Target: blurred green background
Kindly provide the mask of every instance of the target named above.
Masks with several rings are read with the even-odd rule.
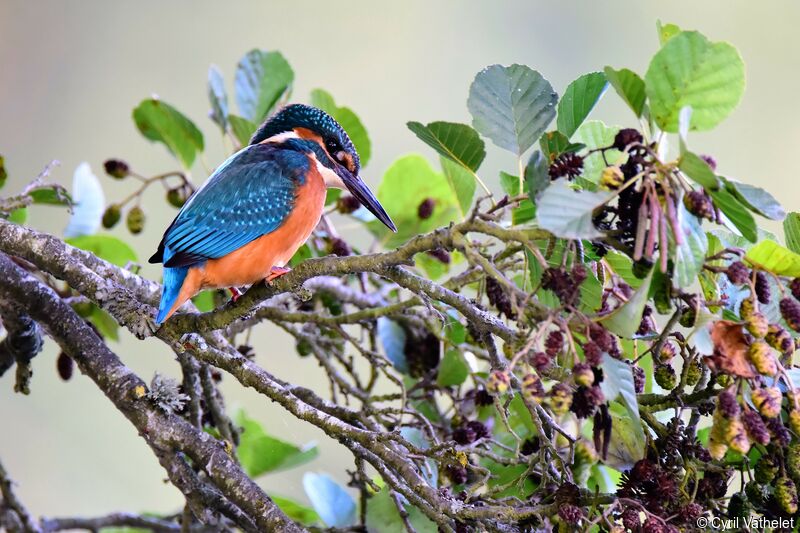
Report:
[[[211,169],[226,156],[217,128],[209,119],[205,83],[209,63],[220,66],[230,85],[238,57],[253,47],[281,50],[296,71],[294,101],[307,101],[310,89],[321,87],[359,114],[373,141],[373,158],[363,175],[374,186],[394,158],[410,151],[422,151],[435,162],[434,155],[405,128],[406,120],[469,122],[465,101],[474,73],[490,63],[524,63],[542,72],[559,92],[576,76],[609,65],[644,72],[658,45],[655,27],[657,19],[704,32],[712,40],[728,40],[740,49],[747,67],[747,88],[741,107],[712,134],[692,134],[693,149],[716,157],[720,173],[768,188],[790,210],[800,210],[795,147],[800,141],[797,100],[800,89],[800,37],[796,30],[800,9],[798,2],[697,1],[515,2],[443,1],[369,2],[219,2],[203,1],[77,2],[0,0],[0,149],[12,179],[4,192],[16,192],[54,158],[60,161],[51,178],[70,187],[74,168],[87,160],[100,177],[106,157],[123,157],[141,173],[152,174],[177,167],[164,148],[145,141],[132,125],[131,109],[153,92],[191,117],[206,134],[206,164]],[[79,375],[64,384],[55,373],[55,347],[51,342],[35,362],[31,397],[14,394],[11,374],[0,380],[0,456],[18,483],[19,495],[36,515],[98,514],[119,510],[169,512],[179,508],[180,494],[163,482],[164,474],[146,445],[88,379]],[[230,407],[243,406],[273,434],[298,443],[317,440],[323,453],[307,468],[328,472],[344,482],[352,461],[343,448],[227,378],[223,387]],[[328,384],[312,360],[298,358],[286,335],[265,324],[253,338],[258,362],[283,379],[300,383],[327,395]],[[147,381],[155,370],[179,376],[174,357],[159,341],[124,339],[111,347]],[[133,239],[120,228],[113,230],[133,244],[142,260],[149,256],[174,213],[155,187],[143,202],[149,216],[145,231]],[[304,500],[300,469],[261,478],[266,489]],[[591,116],[610,123],[629,125],[633,118],[611,90]],[[60,235],[68,217],[62,209],[34,208],[28,222],[37,227]],[[490,182],[500,169],[515,169],[515,160],[492,148],[480,174]],[[120,199],[133,185],[103,178],[108,199]],[[202,163],[193,170],[195,183],[207,176]],[[159,280],[159,269],[148,266],[143,273]],[[348,237],[355,230],[343,222],[338,228]]]

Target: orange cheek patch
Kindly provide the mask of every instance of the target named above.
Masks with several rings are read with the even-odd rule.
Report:
[[[352,173],[355,173],[356,171],[354,159],[351,154],[344,152],[342,164]]]

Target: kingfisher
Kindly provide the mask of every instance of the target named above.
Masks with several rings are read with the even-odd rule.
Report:
[[[328,188],[346,189],[379,220],[394,232],[396,227],[382,206],[360,177],[360,158],[347,133],[330,115],[317,108],[301,104],[291,104],[276,112],[256,130],[249,144],[223,162],[183,206],[166,231],[150,263],[163,263],[163,287],[156,323],[160,325],[188,300],[203,289],[229,288],[236,297],[236,288],[264,280],[268,283],[289,271],[286,264],[309,237],[321,218]]]

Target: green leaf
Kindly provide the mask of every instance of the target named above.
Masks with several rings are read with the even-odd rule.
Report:
[[[406,333],[403,327],[397,322],[385,317],[379,317],[377,321],[377,335],[380,342],[387,357],[398,371],[404,374],[409,374],[409,367],[405,352]]]
[[[328,189],[326,193],[325,206],[329,206],[337,202],[337,200],[342,196],[342,190],[340,189],[330,188],[332,189]]]
[[[369,230],[384,241],[384,247],[394,248],[414,236],[429,232],[461,218],[461,208],[457,197],[444,174],[435,171],[424,157],[415,154],[402,157],[394,162],[386,172],[378,189],[377,197],[387,212],[397,225],[398,233],[392,233],[379,222],[374,220],[368,224]],[[418,215],[419,204],[426,199],[432,199],[435,205],[432,215],[426,219],[420,219]]]
[[[800,277],[800,254],[797,253],[771,240],[761,240],[747,251],[744,258],[753,265],[779,276]]]
[[[679,160],[679,169],[691,179],[709,191],[715,190],[719,188],[719,180],[709,165],[701,158],[692,152],[684,151]]]
[[[289,265],[292,268],[303,261],[304,261],[315,256],[314,252],[311,246],[307,243],[305,243],[297,250],[290,260]]]
[[[646,94],[645,91],[645,83],[638,74],[626,68],[615,70],[610,67],[605,67],[604,72],[608,81],[619,95],[633,111],[637,117],[641,117],[644,110]]]
[[[800,213],[794,212],[790,212],[784,220],[783,225],[787,247],[795,253],[800,253]]]
[[[282,54],[276,51],[271,52],[255,49],[248,52],[238,63],[235,77],[236,99],[241,115],[252,122],[259,123],[267,116],[282,95],[289,90],[294,80],[294,72]]]
[[[257,421],[248,417],[241,409],[236,416],[236,423],[241,426],[243,430],[237,451],[240,462],[247,473],[250,477],[256,477],[266,473],[289,469],[306,463],[317,457],[319,452],[315,444],[309,443],[302,448],[269,435]]]
[[[65,237],[76,237],[82,235],[90,235],[95,233],[100,229],[102,216],[105,210],[105,196],[99,180],[92,171],[88,162],[82,162],[76,169],[73,176],[72,197],[74,203],[71,216],[64,232]]]
[[[755,212],[767,218],[774,220],[782,220],[786,215],[785,211],[778,201],[767,191],[758,187],[724,178],[723,177],[727,190],[741,202]]]
[[[660,43],[662,46],[670,39],[682,31],[679,26],[671,23],[663,24],[659,21],[657,21],[657,29]]]
[[[218,67],[211,65],[209,69],[207,86],[208,88],[208,95],[211,107],[211,120],[218,124],[224,133],[227,129],[229,109],[227,93],[225,88],[224,79],[222,74]]]
[[[94,304],[92,304],[92,308],[87,318],[97,329],[102,336],[115,341],[119,341],[119,326],[115,319],[109,314]]]
[[[204,147],[203,135],[193,122],[173,107],[157,98],[144,99],[133,112],[133,118],[139,131],[149,140],[163,143],[168,149],[182,164],[187,170],[191,167],[198,153],[203,151]]]
[[[8,175],[5,165],[5,161],[4,157],[0,154],[0,189],[5,185],[7,181]]]
[[[570,83],[558,104],[557,129],[569,139],[586,118],[605,92],[608,86],[608,82],[603,72],[593,72],[581,76]]]
[[[388,487],[383,487],[381,491],[371,497],[367,500],[366,523],[366,529],[368,533],[406,533],[407,530],[392,498]],[[417,533],[434,533],[438,532],[438,526],[424,515],[417,507],[410,505],[401,497],[404,509],[408,514],[408,521]]]
[[[560,178],[554,182],[543,191],[537,201],[537,212],[536,217],[539,226],[558,237],[569,239],[594,239],[599,237],[603,234],[595,228],[592,219],[593,211],[611,198],[611,194],[606,192],[579,191],[572,189],[566,179]]]
[[[250,139],[255,132],[257,128],[256,124],[246,119],[229,113],[228,118],[233,134],[239,142],[241,146],[249,145]]]
[[[467,106],[473,118],[473,125],[476,130],[500,147],[519,155],[523,153],[535,143],[555,116],[555,108],[558,98],[548,81],[539,73],[523,65],[514,64],[508,67],[493,65],[486,68],[477,74],[471,86]]]
[[[576,152],[586,147],[583,144],[571,143],[568,137],[559,131],[550,131],[542,135],[539,142],[541,150],[545,160],[550,164],[561,154],[569,152]]]
[[[680,245],[674,242],[675,250],[674,262],[675,266],[675,284],[680,288],[688,287],[697,281],[698,275],[702,269],[708,249],[708,240],[699,220],[688,212],[682,202],[678,205],[678,222],[683,239]]]
[[[344,528],[355,523],[356,519],[356,504],[354,500],[343,487],[326,474],[320,474],[312,472],[306,472],[303,477],[303,484],[305,491],[315,510],[326,525],[330,527]]]
[[[534,219],[536,214],[536,209],[533,203],[528,199],[523,199],[516,208],[512,209],[512,225],[518,225],[523,224]]]
[[[583,143],[589,151],[611,146],[620,128],[615,126],[610,127],[600,121],[589,120],[583,123],[572,137],[573,141]],[[585,156],[581,183],[588,182],[594,185],[598,185],[602,173],[606,166],[606,159],[609,164],[621,163],[622,153],[615,149],[608,149],[603,153],[599,151],[589,153]]]
[[[601,365],[603,373],[603,380],[600,385],[604,396],[608,402],[612,402],[618,399],[626,408],[633,421],[640,422],[639,409],[632,368],[628,363],[610,356],[604,353]]]
[[[715,204],[731,222],[742,234],[745,238],[751,242],[756,242],[758,237],[757,226],[753,217],[748,208],[743,205],[739,200],[725,189],[708,191]]]
[[[446,352],[439,365],[437,379],[437,384],[443,387],[456,386],[461,384],[465,381],[469,374],[469,368],[462,355],[458,350],[452,349]]]
[[[454,162],[448,158],[441,156],[440,161],[441,167],[446,178],[450,186],[457,198],[462,215],[467,215],[471,207],[477,185],[476,179],[472,173],[459,164]]]
[[[206,290],[201,292],[197,295],[192,298],[192,301],[200,312],[209,312],[215,309],[215,290]]]
[[[135,252],[128,244],[116,237],[109,235],[86,235],[65,239],[66,243],[77,248],[88,251],[101,258],[111,263],[121,267],[125,266],[130,262],[137,262],[137,257]]]
[[[645,307],[649,298],[650,287],[652,282],[654,269],[651,269],[647,276],[642,282],[640,286],[634,293],[629,300],[615,309],[610,313],[602,317],[600,321],[608,330],[624,338],[633,338],[639,328]]]
[[[630,470],[636,462],[644,458],[646,441],[641,422],[633,419],[626,408],[618,404],[611,404],[610,411],[612,422],[612,432],[609,447],[608,458],[603,462],[607,465],[621,471]]]
[[[430,123],[426,125],[413,121],[407,123],[407,127],[420,139],[434,149],[441,155],[463,166],[473,172],[478,169],[486,155],[485,144],[476,131],[468,125],[441,121]]]
[[[321,520],[319,516],[314,509],[301,504],[289,498],[278,496],[271,492],[270,497],[274,502],[289,518],[306,526],[317,525]]]
[[[457,346],[465,342],[467,330],[465,326],[458,320],[458,316],[452,311],[446,315],[447,321],[445,328],[445,334],[447,339],[453,346]]]
[[[628,256],[613,250],[607,253],[604,259],[614,271],[618,275],[628,284],[635,289],[641,285],[642,279],[638,278],[633,274],[632,267],[633,262]]]
[[[22,225],[26,222],[28,213],[27,208],[22,208],[16,209],[9,214],[8,221],[20,225]]]
[[[500,174],[500,183],[501,187],[506,194],[510,196],[515,196],[518,192],[519,180],[518,176],[515,176],[511,174],[501,171]]]
[[[321,89],[316,89],[311,92],[311,99],[312,105],[321,109],[333,117],[339,123],[349,136],[355,147],[360,159],[361,168],[366,167],[371,157],[371,142],[365,127],[354,111],[348,107],[341,106],[337,106],[332,96],[327,92]]]
[[[29,193],[33,203],[37,204],[58,205],[72,205],[72,199],[65,189],[59,185],[52,184],[38,187],[33,190]]]
[[[530,200],[535,204],[536,198],[550,183],[550,178],[548,173],[549,167],[541,151],[537,150],[532,152],[524,171],[525,184],[527,187]]]
[[[690,129],[699,131],[711,129],[727,117],[739,103],[744,91],[744,64],[738,52],[732,45],[723,42],[713,43],[697,32],[681,32],[668,40],[651,61],[645,77],[647,93],[653,118],[662,130],[673,133],[678,131],[679,113],[684,106],[692,106]]]

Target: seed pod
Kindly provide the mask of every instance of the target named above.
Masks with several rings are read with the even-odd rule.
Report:
[[[143,209],[138,206],[134,206],[128,213],[126,219],[126,224],[129,231],[133,234],[137,234],[141,233],[144,227],[145,219],[145,215]]]
[[[736,418],[728,421],[725,433],[726,442],[731,449],[745,455],[750,451],[751,443],[743,424],[739,418]]]
[[[499,370],[493,370],[490,374],[486,386],[488,391],[493,394],[500,394],[504,393],[508,390],[510,383],[510,376],[507,371]]]
[[[721,391],[717,398],[717,409],[721,416],[727,419],[732,419],[738,417],[740,413],[740,408],[735,394],[729,389]]]
[[[118,223],[121,218],[121,207],[117,204],[110,204],[106,209],[103,214],[102,219],[102,224],[104,228],[109,229],[113,227]]]
[[[745,486],[745,492],[750,502],[759,507],[765,505],[770,498],[771,494],[770,486],[754,481],[750,481]]]
[[[666,363],[670,361],[676,354],[676,349],[674,344],[668,341],[663,344],[659,353],[658,354],[658,358],[661,362]]]
[[[727,508],[727,517],[732,519],[745,518],[752,515],[752,506],[750,505],[746,495],[744,492],[737,492],[730,497]]]
[[[760,303],[765,305],[769,303],[771,296],[771,291],[768,278],[765,272],[758,270],[755,275],[755,281],[754,285],[757,298]]]
[[[563,177],[567,177],[569,179],[579,176],[583,170],[583,158],[572,152],[568,152],[558,156],[548,169],[549,177],[553,180]]]
[[[795,343],[793,338],[787,330],[778,324],[770,324],[765,339],[769,345],[785,355],[791,355],[795,350]]]
[[[125,161],[117,159],[109,159],[104,162],[104,168],[107,174],[112,177],[116,179],[122,179],[129,175],[130,171],[129,165]]]
[[[684,205],[689,212],[699,218],[704,219],[713,220],[714,216],[714,207],[709,197],[702,191],[695,190],[688,193],[684,196]]]
[[[756,409],[766,418],[775,418],[780,414],[781,406],[781,391],[776,387],[763,387],[752,392],[751,398]]]
[[[689,386],[693,386],[697,384],[702,376],[702,367],[700,361],[694,361],[689,364],[686,375],[686,384]]]
[[[607,189],[614,190],[618,189],[624,183],[625,179],[624,175],[620,168],[614,165],[605,168],[602,172],[600,180],[601,186]]]
[[[424,220],[429,218],[432,216],[436,203],[434,199],[430,198],[426,198],[419,204],[418,209],[418,215],[419,219]]]
[[[188,198],[187,189],[182,185],[177,187],[169,189],[166,194],[166,198],[168,202],[175,207],[180,208],[184,205]]]
[[[795,299],[800,300],[800,278],[794,278],[789,284],[790,293],[791,292]]]
[[[773,376],[777,374],[777,364],[774,356],[772,350],[766,342],[762,341],[754,341],[749,348],[748,353],[748,359],[762,375]]]
[[[304,339],[300,339],[296,344],[296,350],[299,356],[305,357],[311,354],[312,350],[312,346],[309,341]]]
[[[752,441],[765,446],[770,443],[770,434],[760,415],[755,411],[747,409],[741,414],[741,419],[748,436]]]
[[[757,338],[763,338],[767,335],[769,328],[769,323],[767,318],[763,314],[754,312],[746,319],[745,324],[747,331]]]
[[[800,304],[792,298],[787,297],[781,300],[779,306],[781,314],[789,327],[796,332],[800,332]]]
[[[358,209],[361,205],[358,199],[351,195],[347,194],[341,196],[337,199],[336,206],[338,211],[343,214],[348,214],[352,213]]]
[[[730,264],[726,270],[726,274],[730,282],[735,285],[739,286],[747,284],[749,282],[750,270],[742,261],[735,261]]]
[[[540,378],[536,374],[530,373],[523,377],[521,385],[521,390],[523,397],[533,402],[540,403],[544,396],[544,389]]]
[[[792,477],[796,479],[800,478],[800,443],[794,441],[788,448],[785,453],[785,462],[787,470]]]
[[[767,455],[762,455],[756,464],[754,470],[754,477],[757,482],[765,484],[770,484],[778,473],[779,471],[779,466],[771,456]]]
[[[798,499],[797,490],[794,482],[789,477],[782,477],[777,480],[774,491],[775,499],[786,513],[791,515],[798,511]]]
[[[747,320],[755,311],[755,306],[753,300],[748,298],[742,301],[740,305],[739,314],[742,320]]]
[[[591,367],[585,363],[578,363],[574,365],[572,370],[573,378],[576,384],[587,387],[593,385],[594,381],[594,373]]]
[[[572,400],[572,393],[567,385],[560,383],[552,388],[549,395],[549,401],[551,408],[555,414],[562,415],[568,412],[570,408]]]
[[[789,412],[788,421],[791,428],[796,434],[800,434],[800,411],[794,409]]]
[[[712,171],[716,171],[717,165],[716,160],[711,156],[706,154],[700,154],[699,157],[710,167]]]
[[[69,381],[73,375],[74,363],[73,359],[67,355],[63,352],[59,352],[57,359],[57,369],[58,373],[62,380]]]
[[[637,130],[632,128],[623,128],[615,136],[612,147],[620,151],[622,151],[631,144],[641,144],[643,140],[642,134]]]
[[[664,389],[669,391],[675,388],[677,384],[677,376],[672,366],[665,364],[661,364],[656,367],[654,377],[657,384]]]

